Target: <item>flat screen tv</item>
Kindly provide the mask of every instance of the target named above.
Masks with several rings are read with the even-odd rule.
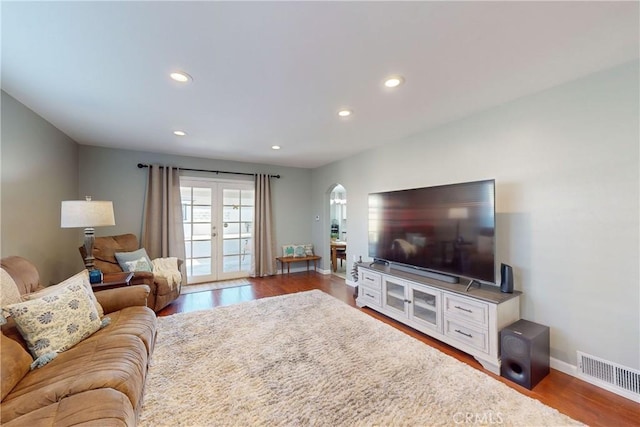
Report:
[[[369,222],[368,226],[369,240],[369,256],[377,260],[414,268],[420,271],[433,272],[452,279],[463,278],[495,284],[495,180],[479,181],[369,194]]]

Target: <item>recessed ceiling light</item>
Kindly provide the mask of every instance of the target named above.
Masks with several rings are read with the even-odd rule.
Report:
[[[281,146],[277,145],[273,145],[271,148],[274,150],[280,150],[281,148]]]
[[[348,109],[343,109],[337,112],[338,116],[343,117],[343,118],[351,116],[353,113],[353,111]]]
[[[179,136],[186,136],[186,132],[179,130],[173,131],[174,135]]]
[[[394,88],[400,85],[404,82],[404,78],[401,76],[392,76],[388,78],[384,81],[384,85],[389,88]]]
[[[185,83],[189,82],[193,80],[191,76],[188,74],[182,71],[171,72],[170,76],[172,79],[178,82]]]

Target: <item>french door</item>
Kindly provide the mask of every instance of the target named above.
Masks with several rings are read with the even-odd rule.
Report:
[[[181,193],[185,242],[187,284],[247,277],[250,273],[252,257],[254,206],[254,182],[214,180],[201,178],[190,178],[182,177],[181,182]]]

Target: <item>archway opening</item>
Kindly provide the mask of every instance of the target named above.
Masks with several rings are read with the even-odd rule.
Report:
[[[347,192],[344,186],[340,184],[336,184],[331,191],[329,198],[329,218],[331,266],[332,273],[346,279],[347,259],[347,242],[348,238],[347,227]]]

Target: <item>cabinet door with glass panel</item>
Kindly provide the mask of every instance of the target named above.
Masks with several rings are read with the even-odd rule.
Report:
[[[405,317],[408,315],[407,301],[407,282],[387,276],[383,276],[382,283],[383,281],[383,309],[389,311],[391,315],[401,315]]]
[[[426,327],[433,330],[439,331],[441,322],[440,317],[440,310],[441,292],[434,289],[411,283],[409,287],[409,319],[417,324],[416,327]]]
[[[435,289],[411,282],[387,276],[383,276],[382,280],[383,284],[383,310],[392,317],[408,319],[409,324],[419,330],[427,328],[427,329],[439,331],[441,323],[439,311],[440,310],[441,292]]]

